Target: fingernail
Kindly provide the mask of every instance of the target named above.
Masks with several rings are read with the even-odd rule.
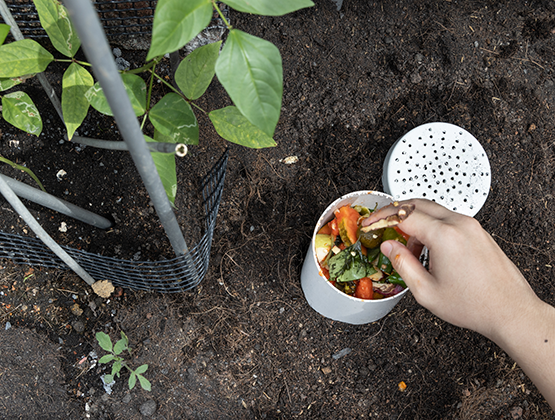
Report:
[[[389,257],[392,249],[393,247],[391,243],[389,242],[383,242],[380,247],[381,250],[384,255]]]

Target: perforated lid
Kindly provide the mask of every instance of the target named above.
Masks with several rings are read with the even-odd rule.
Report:
[[[415,128],[403,136],[391,147],[385,160],[382,179],[384,190],[398,200],[413,198],[425,198],[435,201],[452,210],[473,217],[481,208],[487,199],[491,182],[491,174],[489,161],[483,148],[473,135],[456,125],[445,123],[428,123]]]

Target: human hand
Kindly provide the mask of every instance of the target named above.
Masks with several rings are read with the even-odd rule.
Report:
[[[415,204],[415,211],[400,224],[399,228],[411,236],[406,247],[395,241],[386,241],[381,246],[382,252],[390,258],[394,267],[404,280],[419,303],[441,318],[455,325],[472,329],[494,340],[500,336],[505,325],[515,316],[521,316],[528,310],[536,306],[539,301],[522,274],[475,219],[450,211],[436,203],[427,200],[415,199],[399,204]],[[383,217],[396,211],[396,207],[387,207],[373,214],[362,223],[364,227]],[[415,255],[419,255],[424,245],[428,248],[430,259],[430,272],[424,268]]]

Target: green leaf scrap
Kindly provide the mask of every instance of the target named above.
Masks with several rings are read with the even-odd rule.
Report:
[[[89,102],[85,95],[94,84],[93,78],[89,72],[77,63],[72,63],[64,73],[62,83],[62,96],[61,100],[62,110],[69,140],[71,140],[76,130],[80,126],[87,115],[89,107]]]
[[[0,78],[12,78],[35,73],[39,73],[45,70],[49,63],[53,61],[54,57],[45,49],[35,41],[28,39],[22,40],[0,46]]]
[[[127,349],[127,343],[125,339],[119,339],[114,346],[114,351],[113,349],[114,354],[118,355],[122,353],[123,351]]]
[[[280,115],[283,89],[282,60],[278,49],[270,42],[235,29],[230,31],[226,43],[216,64],[216,73],[220,81],[241,113],[253,124],[272,137]]]
[[[252,124],[241,114],[235,106],[230,106],[225,108],[213,111],[209,113],[209,117],[213,124],[218,134],[225,139],[231,142],[250,148],[263,148],[276,146],[275,140],[260,129]]]
[[[150,152],[161,180],[170,203],[175,206],[175,199],[177,191],[177,180],[176,171],[175,154],[152,152]],[[145,136],[146,142],[167,142],[171,143],[171,138],[162,136],[155,130],[155,139]]]
[[[196,49],[182,60],[175,74],[175,80],[178,86],[186,97],[191,100],[196,100],[204,93],[210,84],[215,74],[215,65],[219,55],[221,41],[203,46]]]
[[[135,74],[123,73],[121,75],[124,86],[133,107],[136,116],[142,116],[146,111],[146,85],[143,79]],[[111,109],[100,85],[97,81],[86,93],[85,96],[93,108],[105,115],[114,116]]]
[[[156,130],[165,136],[171,137],[173,142],[193,145],[197,145],[199,140],[199,126],[195,115],[192,110],[191,106],[181,97],[174,93],[168,93],[149,111],[149,118]]]
[[[43,126],[41,117],[35,105],[31,99],[26,93],[19,91],[2,96],[2,115],[7,122],[28,133],[38,137],[42,131]]]
[[[0,45],[2,45],[10,31],[10,26],[6,24],[0,24]]]
[[[212,17],[212,13],[213,9],[211,0],[159,0],[155,10],[153,25],[151,46],[147,56],[147,61],[164,54],[176,51],[186,44],[208,25]]]
[[[98,362],[100,364],[105,364],[110,362],[116,359],[116,357],[112,354],[107,354],[100,358]]]
[[[59,52],[68,57],[74,57],[80,46],[80,41],[73,25],[70,20],[66,9],[58,0],[33,0],[38,13],[41,24],[47,33],[53,45]]]
[[[309,0],[281,0],[277,1],[257,0],[227,0],[224,2],[234,9],[241,12],[249,13],[268,16],[280,16],[303,8],[315,6],[313,2]]]
[[[148,367],[148,364],[144,364],[140,366],[135,370],[136,375],[137,374],[141,374],[147,371]]]

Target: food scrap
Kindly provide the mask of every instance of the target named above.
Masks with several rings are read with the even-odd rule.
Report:
[[[414,209],[414,205],[402,205],[395,208],[396,212],[377,221],[365,227],[361,225],[374,211],[362,206],[352,206],[346,205],[333,212],[335,217],[321,228],[315,236],[315,251],[317,260],[320,266],[320,271],[336,288],[349,295],[363,299],[379,299],[396,295],[408,287],[400,276],[393,268],[391,262],[380,250],[380,244],[387,240],[396,240],[404,244],[409,237],[396,226],[411,214]]]

